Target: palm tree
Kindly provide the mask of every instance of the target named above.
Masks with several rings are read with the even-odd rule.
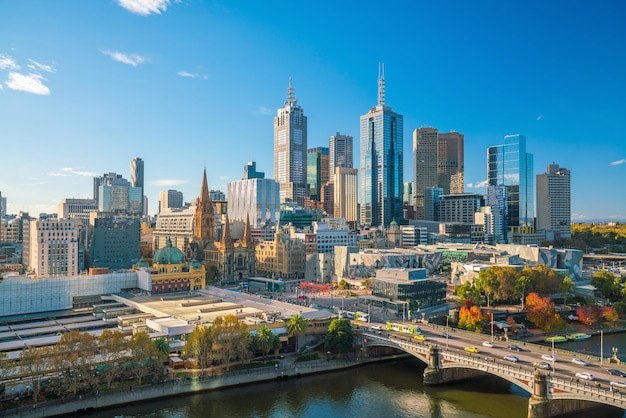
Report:
[[[258,331],[255,337],[255,344],[256,348],[262,352],[266,361],[267,359],[268,353],[272,347],[271,345],[272,339],[273,334],[271,330],[267,325],[263,325]]]
[[[299,351],[298,346],[298,336],[306,331],[308,327],[308,323],[304,317],[300,314],[296,314],[289,319],[286,324],[286,328],[289,335],[295,337],[295,343],[296,353]]]

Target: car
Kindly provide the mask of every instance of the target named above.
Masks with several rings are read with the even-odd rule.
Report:
[[[595,378],[593,375],[593,374],[586,372],[577,372],[575,376],[580,379],[592,381],[596,379]]]
[[[519,360],[520,359],[516,356],[512,355],[506,355],[508,356],[504,356],[504,360],[515,362],[518,362]]]
[[[574,363],[583,366],[588,366],[589,364],[589,363],[582,359],[578,358],[573,358],[572,361]]]
[[[414,336],[414,339],[417,340],[422,341],[426,341],[426,337],[425,336],[421,334],[418,334]]]
[[[549,354],[544,354],[540,357],[544,360],[549,361],[556,361],[556,358]]]
[[[626,381],[611,381],[610,384],[610,386],[620,388],[626,388]]]
[[[618,376],[622,377],[626,377],[626,373],[616,369],[608,369],[607,371],[609,374]]]
[[[515,345],[509,345],[508,344],[507,349],[514,351],[522,351],[522,350],[519,346]]]
[[[484,341],[482,344],[483,346],[493,348],[494,346],[492,342],[488,341]]]
[[[545,362],[538,362],[534,363],[534,367],[541,369],[550,370],[552,370],[552,367],[550,363],[543,361]]]
[[[479,353],[479,351],[477,347],[473,346],[468,346],[464,348],[464,350],[470,353]]]

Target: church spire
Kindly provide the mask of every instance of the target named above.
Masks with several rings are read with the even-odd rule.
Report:
[[[215,241],[214,208],[209,193],[205,166],[204,171],[200,195],[198,201],[194,218],[194,241],[206,241],[210,242]]]
[[[251,227],[249,219],[249,214],[246,215],[246,220],[243,237],[242,240],[243,246],[247,248],[253,248],[254,245],[253,242],[251,234]]]
[[[223,228],[221,240],[222,248],[225,250],[232,250],[234,246],[230,232],[229,219],[227,214],[226,213],[225,222]]]

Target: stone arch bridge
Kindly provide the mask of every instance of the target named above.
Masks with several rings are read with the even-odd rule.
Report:
[[[427,367],[424,372],[424,385],[438,385],[477,377],[487,373],[511,382],[530,393],[528,418],[549,418],[593,408],[599,403],[619,408],[626,409],[626,394],[615,392],[606,387],[602,388],[573,381],[569,378],[551,375],[519,366],[514,363],[506,364],[495,362],[494,358],[469,353],[456,349],[439,347],[423,341],[416,341],[404,336],[362,332],[362,343],[364,348],[379,346],[395,348],[412,355],[425,363]]]

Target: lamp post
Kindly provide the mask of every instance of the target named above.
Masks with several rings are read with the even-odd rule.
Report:
[[[449,322],[449,315],[447,315],[446,318],[446,348],[448,348],[449,330],[448,324]]]
[[[600,330],[601,336],[600,353],[600,365],[602,368],[603,362],[603,330]]]

